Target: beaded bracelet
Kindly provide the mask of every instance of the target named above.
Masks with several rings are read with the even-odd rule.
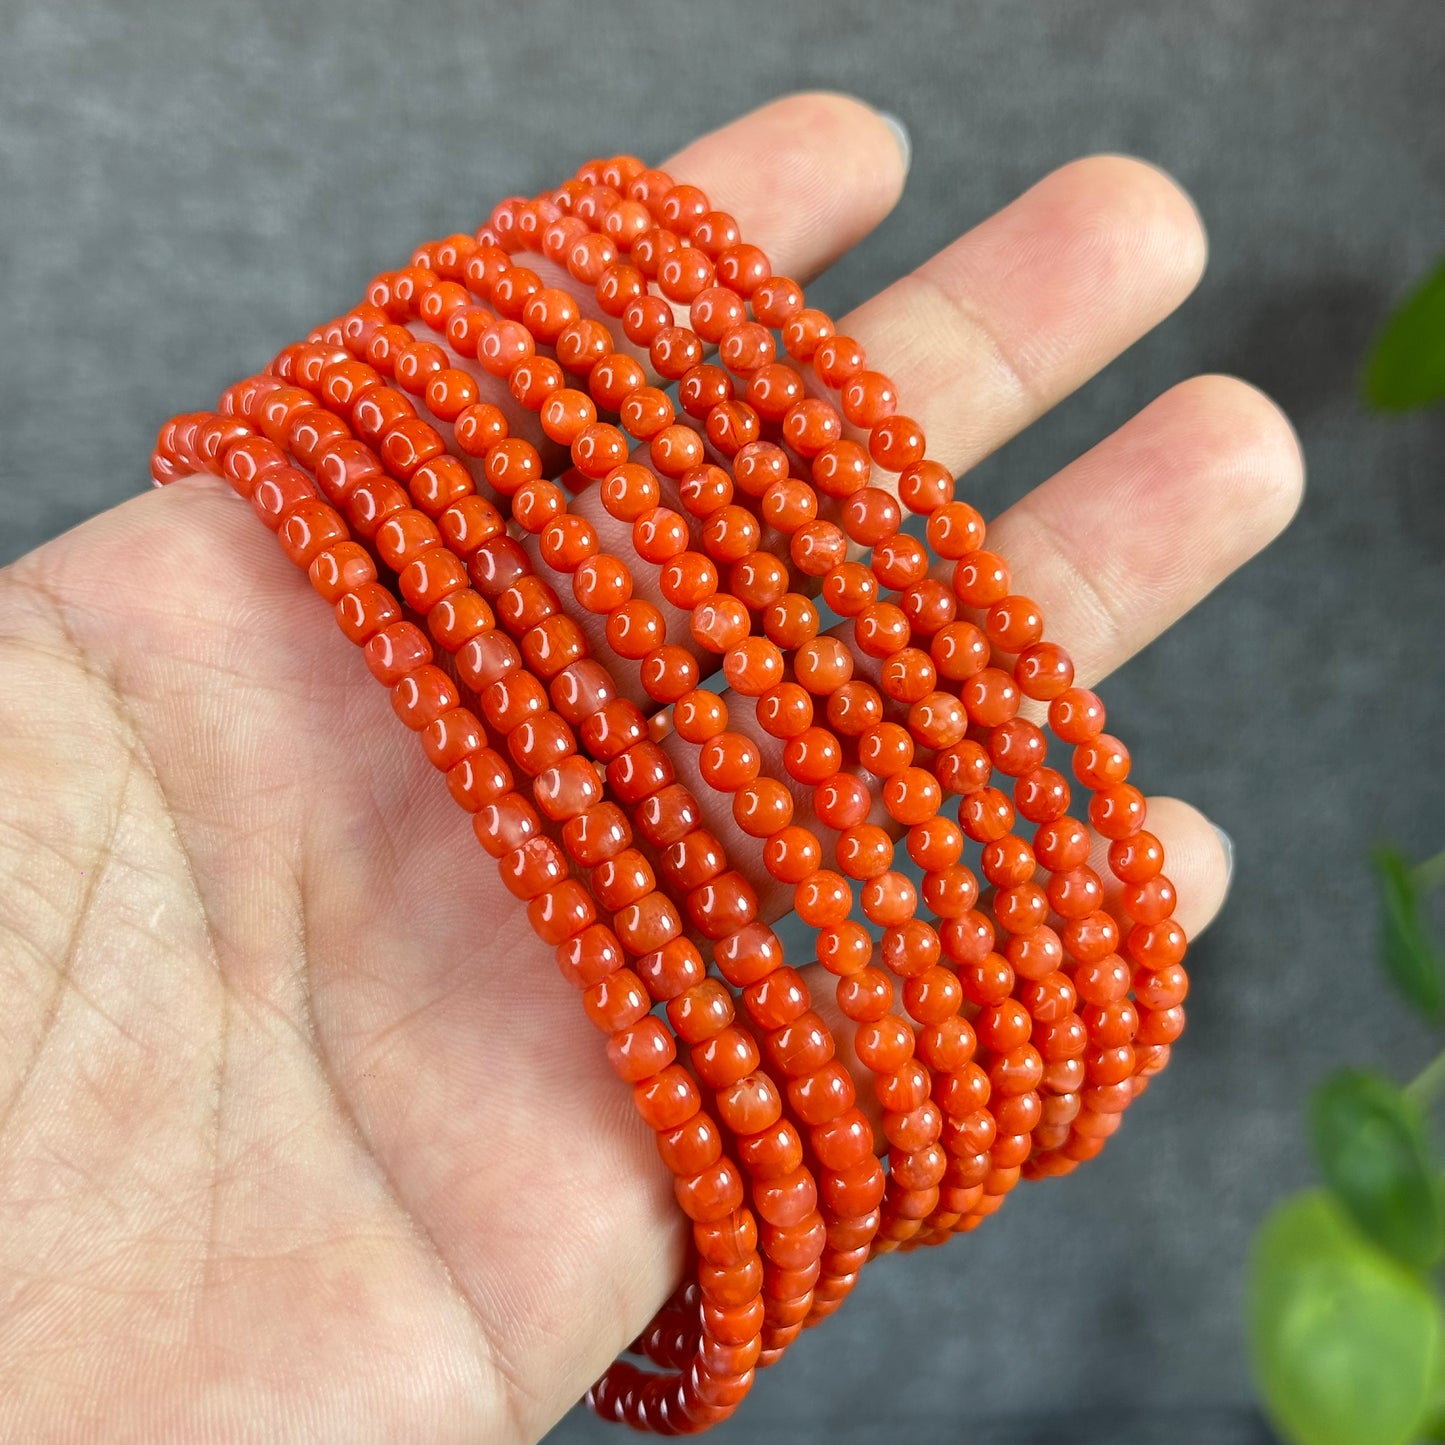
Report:
[[[691,1274],[634,1345],[657,1369],[617,1362],[586,1397],[600,1415],[671,1435],[725,1419],[801,1329],[837,1309],[869,1256],[974,1229],[1021,1178],[1064,1173],[1098,1152],[1183,1030],[1184,936],[1126,750],[1010,575],[914,421],[898,413],[896,387],[697,189],[622,157],[589,163],[557,191],[501,203],[480,231],[420,247],[406,268],[373,281],[365,301],[224,394],[218,413],[178,417],[162,428],[151,466],[158,485],[201,471],[228,479],[306,571],[432,761],[584,1004],[649,1126],[694,1230]],[[831,1032],[771,928],[749,874],[783,890],[814,939],[880,1108],[887,1167]],[[608,551],[571,499],[591,486],[609,520],[630,528],[631,557]],[[1029,708],[1040,709],[1091,796],[1083,822]],[[485,392],[498,384],[571,464],[555,467]],[[703,820],[716,793],[758,856],[733,855]],[[1114,895],[1089,863],[1095,837],[1107,839]],[[578,286],[550,285],[520,259],[530,252]],[[576,617],[602,618],[604,641],[595,653]],[[921,881],[893,865],[900,838]],[[735,701],[704,684],[718,668]],[[549,578],[571,587],[572,616]]]

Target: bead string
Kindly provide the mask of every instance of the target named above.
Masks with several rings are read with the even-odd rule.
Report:
[[[695,828],[679,839],[651,837],[651,842],[672,842],[662,863],[674,885],[690,887],[689,909],[699,927],[724,947],[724,972],[732,984],[745,984],[741,998],[754,1025],[766,1040],[784,1077],[806,1075],[788,1094],[808,1109],[808,1090],[824,1080],[848,1108],[842,1121],[809,1113],[815,1134],[826,1122],[830,1127],[819,1141],[833,1167],[821,1170],[818,1183],[837,1201],[849,1181],[838,1171],[856,1165],[866,1191],[860,1208],[834,1217],[833,1238],[850,1229],[845,1269],[822,1270],[823,1300],[810,1296],[824,1239],[824,1220],[815,1207],[817,1186],[802,1162],[802,1143],[792,1122],[779,1118],[780,1100],[768,1075],[757,1072],[757,1047],[734,1030],[720,1040],[693,1041],[693,1065],[705,1083],[724,1090],[717,1099],[723,1122],[738,1136],[738,1154],[753,1182],[754,1202],[764,1220],[763,1253],[779,1267],[770,1280],[764,1354],[771,1356],[791,1340],[803,1319],[832,1309],[856,1278],[859,1253],[877,1225],[872,1213],[883,1184],[865,1119],[852,1105],[852,1082],[838,1064],[810,1057],[795,1047],[796,1036],[822,1027],[814,1015],[811,1026],[798,1016],[808,1008],[807,990],[794,970],[778,968],[782,954],[775,937],[752,924],[755,899],[737,874],[722,871],[727,861],[721,845],[706,829]],[[681,807],[683,821],[696,816],[697,802],[680,784],[667,788]],[[724,908],[715,901],[724,884],[732,883],[732,902]],[[696,693],[695,702],[722,706],[714,693]],[[692,980],[684,977],[660,995],[671,997]],[[543,527],[543,551],[556,558],[557,548],[548,549],[547,527]],[[738,945],[746,945],[750,956],[737,962]],[[648,976],[655,997],[660,992],[656,979]],[[699,994],[711,1000],[715,985]],[[817,1047],[832,1048],[825,1034]],[[585,646],[573,628],[575,646]]]
[[[177,418],[162,429],[151,468],[158,484],[202,470],[226,477],[304,568],[424,748],[583,1001],[657,1140],[693,1229],[696,1269],[635,1344],[659,1370],[617,1362],[587,1397],[600,1415],[670,1434],[725,1419],[801,1328],[837,1309],[867,1256],[976,1228],[1020,1178],[1066,1172],[1098,1151],[1183,1029],[1184,938],[1123,744],[1103,732],[1105,714],[984,541],[984,527],[897,404],[896,389],[700,192],[630,158],[590,163],[556,192],[502,203],[479,233],[429,244],[368,288],[368,300],[224,394],[219,413]],[[744,878],[657,739],[671,728],[705,787],[732,795],[732,815],[815,938],[883,1110],[887,1174],[831,1034]],[[1120,887],[1111,912],[1042,729],[1019,714],[1021,697],[1046,703]],[[569,491],[594,485],[691,643],[668,641],[668,614],[633,593],[639,574],[570,508]],[[666,712],[648,721],[520,544],[530,534],[545,572],[570,579],[576,605],[604,619],[606,645]],[[575,295],[512,259],[531,250],[564,269],[646,354],[695,427]],[[554,481],[540,454],[482,394],[473,359],[569,454],[572,468]],[[702,686],[697,654],[714,656],[772,745],[730,726],[726,700]],[[831,869],[818,831],[793,819],[795,786],[834,837]],[[918,887],[892,864],[898,834],[924,877]],[[926,521],[927,546],[901,530],[901,503]],[[966,838],[979,845],[987,892],[961,860]],[[813,588],[846,623],[822,634]],[[854,882],[880,944],[853,918]],[[895,474],[897,492],[872,484],[873,468]],[[405,618],[398,592],[432,635]],[[957,795],[958,823],[939,810]]]

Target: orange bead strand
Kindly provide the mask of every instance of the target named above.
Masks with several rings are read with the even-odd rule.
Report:
[[[501,202],[478,232],[427,243],[367,288],[366,299],[224,393],[215,411],[178,416],[161,427],[151,465],[158,486],[201,472],[223,478],[255,511],[355,643],[573,988],[656,1143],[693,1232],[689,1273],[641,1336],[587,1395],[598,1415],[662,1434],[692,1433],[727,1418],[801,1330],[835,1311],[870,1257],[975,1229],[1022,1179],[1065,1173],[1099,1152],[1181,1035],[1188,984],[1176,896],[1125,746],[987,535],[888,377],[698,189],[628,157],[591,161],[555,191]],[[784,898],[808,929],[849,1034],[836,1040],[770,922]],[[729,846],[707,823],[706,794],[723,796],[743,842]],[[876,1131],[843,1058],[853,1057],[878,1103]],[[579,515],[574,498],[592,487],[606,524]]]

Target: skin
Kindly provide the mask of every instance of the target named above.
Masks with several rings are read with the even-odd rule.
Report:
[[[32,1442],[535,1441],[645,1324],[679,1277],[683,1232],[663,1166],[581,1009],[381,690],[262,526],[216,481],[198,478],[139,496],[0,571],[0,1329],[0,1437]],[[1089,377],[1181,303],[1201,275],[1206,243],[1193,206],[1170,179],[1136,160],[1099,156],[1066,166],[843,320],[927,429],[934,457],[962,473]],[[1279,533],[1298,505],[1303,469],[1291,428],[1270,401],[1236,379],[1203,376],[1173,388],[998,519],[989,534],[1090,684],[1125,661]],[[898,201],[905,165],[888,126],[869,108],[840,96],[798,95],[772,104],[687,147],[667,168],[702,186],[787,273],[810,279],[870,231]],[[1208,924],[1228,887],[1226,856],[1210,823],[1184,802],[1150,800],[1190,933]]]

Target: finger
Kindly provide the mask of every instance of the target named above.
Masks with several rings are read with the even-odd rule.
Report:
[[[1171,389],[1097,446],[1032,491],[988,526],[987,545],[1008,561],[1014,591],[1035,600],[1045,620],[1046,636],[1072,655],[1077,685],[1092,686],[1139,652],[1280,533],[1298,508],[1304,481],[1302,456],[1291,425],[1273,402],[1245,382],[1219,375],[1196,377]],[[853,624],[844,621],[829,632],[853,648]],[[860,674],[878,669],[853,649]],[[945,581],[952,572],[947,564],[935,571]]]
[[[1165,174],[1139,161],[1103,155],[1066,165],[843,319],[839,330],[865,344],[869,368],[886,372],[897,384],[900,410],[921,423],[929,439],[929,455],[957,474],[973,465],[1072,391],[1176,308],[1196,285],[1203,268],[1207,242],[1190,199]]]
[[[1303,478],[1294,432],[1272,403],[1251,387],[1226,377],[1205,377],[1177,386],[1116,433],[1005,514],[989,533],[1011,563],[1016,587],[1039,603],[1051,636],[1073,655],[1080,684],[1091,684],[1133,655],[1278,533],[1297,507]],[[703,817],[759,891],[764,912],[776,915],[787,907],[787,891],[770,882],[762,865],[761,845],[735,827],[727,800],[715,796],[696,774],[696,749],[678,739],[667,740],[675,762],[702,802]],[[782,777],[780,745],[759,729],[750,700],[726,691],[730,727],[755,738],[767,770]],[[851,645],[852,624],[844,622],[834,633]],[[800,821],[807,821],[806,793],[796,794]],[[1206,888],[1211,903],[1200,919],[1211,917],[1218,899]],[[1221,856],[1217,840],[1210,845],[1215,864]]]
[[[1303,487],[1303,461],[1294,432],[1278,407],[1254,388],[1228,376],[1195,377],[1171,389],[1109,437],[1010,508],[989,528],[988,545],[1010,561],[1014,588],[1039,602],[1049,636],[1071,653],[1080,685],[1091,685],[1133,656],[1282,531],[1298,507]]]
[[[715,207],[735,216],[745,240],[764,249],[775,271],[805,282],[839,257],[878,225],[891,211],[902,191],[907,165],[898,134],[881,114],[855,98],[823,91],[793,94],[763,106],[689,144],[663,165],[677,180],[703,188]]]
[[[933,455],[955,470],[992,448],[1154,324],[1188,293],[1203,266],[1204,239],[1192,206],[1172,182],[1148,166],[1120,158],[1101,156],[1059,170],[912,274],[845,319],[842,330],[866,340],[871,365],[882,365],[895,376],[905,408],[918,414],[934,442]],[[731,151],[737,137],[784,107],[821,98],[796,97],[766,108],[697,144]],[[627,544],[626,530],[603,515],[598,499],[577,498],[577,505],[599,528],[605,544]],[[684,619],[663,607],[670,639],[691,647]],[[657,605],[644,571],[638,569],[639,592]],[[634,678],[626,677],[629,696],[643,702]],[[871,124],[887,129],[886,123],[870,111]],[[582,619],[590,635],[601,626]]]

